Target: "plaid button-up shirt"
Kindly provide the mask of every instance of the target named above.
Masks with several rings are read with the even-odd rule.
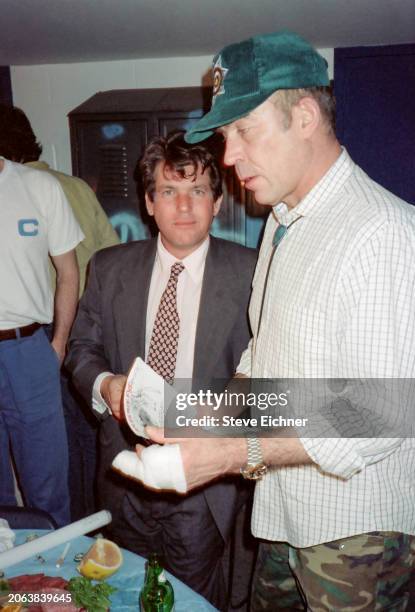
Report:
[[[254,378],[415,378],[415,209],[371,180],[343,151],[337,161],[295,209],[288,210],[284,203],[276,205],[269,216],[256,270],[250,309],[250,317],[254,338],[242,356],[238,371]],[[299,438],[315,464],[300,466],[271,468],[263,480],[257,483],[253,515],[253,533],[258,537],[275,541],[287,541],[294,546],[304,547],[374,530],[394,530],[415,534],[415,441],[411,438],[344,438],[340,437]],[[299,216],[303,217],[290,228],[275,251],[263,299],[264,285],[275,231],[279,224],[288,225]],[[261,325],[258,329],[262,301]]]

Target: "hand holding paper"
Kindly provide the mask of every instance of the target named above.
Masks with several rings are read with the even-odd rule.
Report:
[[[165,406],[170,396],[174,398],[175,394],[171,386],[166,384],[163,379],[138,356],[131,367],[125,386],[123,401],[125,418],[132,431],[142,438],[149,438],[144,426],[151,425],[159,427],[164,427]],[[112,462],[112,467],[126,475],[140,481],[147,486],[156,489],[165,489],[174,490],[180,493],[186,492],[187,488],[180,449],[178,444],[162,446],[155,444],[149,447],[144,448],[140,457],[134,452],[125,450],[119,453]]]
[[[102,397],[110,409],[112,414],[116,419],[121,420],[122,416],[121,411],[121,403],[124,389],[127,378],[122,375],[109,375],[103,379],[101,383],[100,390]]]
[[[164,408],[166,387],[169,387],[161,376],[160,376],[140,358],[138,356],[132,365],[125,384],[123,403],[124,412],[126,420],[129,426],[135,434],[141,437],[148,438],[147,434],[145,430],[145,425],[154,425],[162,428],[164,424]]]

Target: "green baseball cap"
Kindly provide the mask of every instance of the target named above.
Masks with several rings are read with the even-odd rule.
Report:
[[[263,102],[274,92],[280,89],[294,89],[329,85],[329,80],[326,60],[306,41],[295,33],[287,32],[279,32],[255,36],[244,41],[226,46],[213,60],[213,93],[211,110],[200,119],[185,135],[185,140],[190,143],[197,143],[209,137],[217,127],[230,123],[246,115]]]

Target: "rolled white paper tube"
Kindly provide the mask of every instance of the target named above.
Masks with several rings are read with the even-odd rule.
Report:
[[[34,555],[39,554],[47,550],[101,527],[110,523],[112,519],[111,513],[107,510],[103,510],[47,534],[29,542],[20,545],[4,552],[0,553],[0,569],[4,569],[27,559]]]

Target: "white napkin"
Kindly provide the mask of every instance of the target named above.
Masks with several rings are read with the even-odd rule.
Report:
[[[179,493],[183,493],[187,492],[187,486],[179,444],[166,445],[162,446],[154,444],[142,450],[141,459],[135,452],[129,451],[122,451],[115,458],[112,463],[112,467],[154,489],[163,489],[174,490]]]
[[[14,532],[9,528],[8,522],[4,519],[0,518],[0,552],[3,552],[9,549],[13,548],[14,544],[15,536]]]

